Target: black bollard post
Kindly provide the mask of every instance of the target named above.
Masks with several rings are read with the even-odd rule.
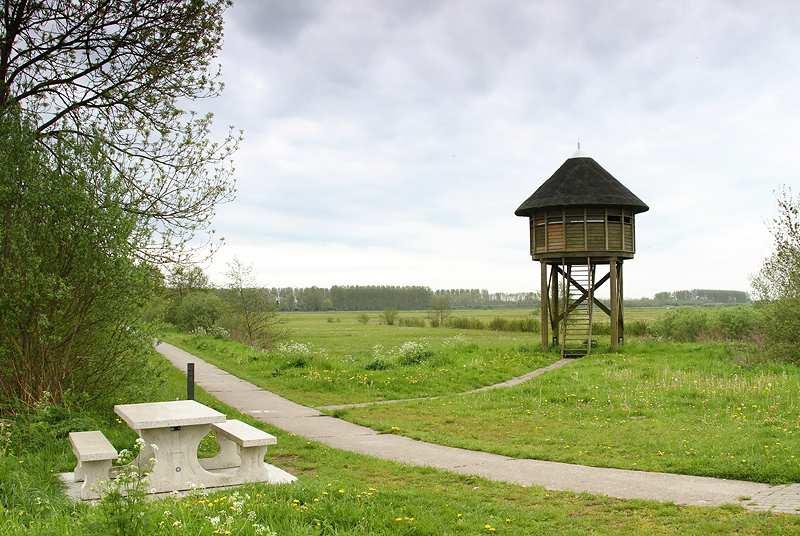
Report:
[[[194,390],[195,370],[195,363],[191,362],[187,364],[187,400],[194,400],[195,398]]]

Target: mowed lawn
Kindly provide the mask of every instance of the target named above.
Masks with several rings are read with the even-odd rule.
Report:
[[[800,367],[791,364],[755,363],[744,354],[720,344],[643,342],[627,344],[621,354],[591,355],[515,388],[432,400],[338,411],[336,415],[375,428],[444,444],[514,456],[610,467],[702,475],[776,483],[800,481]]]
[[[358,321],[359,313],[291,313],[281,315],[288,334],[284,340],[269,351],[256,350],[234,341],[170,332],[163,335],[163,339],[243,378],[298,402],[310,405],[341,404],[442,395],[465,391],[504,380],[544,366],[558,359],[558,354],[541,352],[536,338],[530,333],[481,330],[460,330],[445,328],[390,326],[378,323],[379,313],[369,313],[370,321],[365,325]],[[516,310],[506,313],[523,317],[530,312]],[[403,348],[412,348],[410,358],[405,358]],[[400,316],[423,316],[423,312],[412,312]],[[414,358],[414,347],[421,352],[419,359]]]
[[[279,437],[277,445],[269,449],[268,460],[300,477],[298,483],[282,486],[254,485],[182,499],[169,498],[145,503],[128,513],[140,524],[138,533],[150,535],[275,534],[290,536],[315,534],[380,535],[464,535],[501,534],[527,536],[538,534],[681,534],[800,534],[800,516],[748,512],[739,507],[681,507],[644,501],[625,501],[590,495],[547,491],[538,487],[527,488],[423,468],[411,467],[329,448],[256,422],[198,390],[199,399],[232,417],[242,419]],[[71,503],[60,493],[52,472],[72,470],[73,462],[65,432],[81,428],[100,429],[110,437],[117,448],[130,447],[135,435],[115,419],[110,407],[105,414],[92,414],[78,408],[70,412],[43,411],[26,430],[14,429],[14,441],[25,445],[21,453],[0,453],[0,532],[4,535],[54,534],[63,535],[110,534],[115,522],[121,522],[119,510],[110,517],[107,508]],[[160,376],[165,383],[150,393],[141,393],[148,400],[173,399],[182,395],[185,380],[179,372],[164,363]],[[130,525],[116,526],[120,533],[130,534]],[[206,441],[201,450],[206,456],[212,452]]]

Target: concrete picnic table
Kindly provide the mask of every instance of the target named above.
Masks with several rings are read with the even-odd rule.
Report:
[[[264,461],[268,445],[276,445],[277,439],[264,431],[236,419],[226,419],[226,415],[193,400],[115,405],[114,410],[140,437],[141,448],[137,457],[130,465],[145,469],[150,493],[156,493],[254,483],[286,484],[297,480],[295,476]],[[123,471],[124,467],[112,468],[112,461],[118,458],[118,453],[100,430],[72,432],[68,436],[77,460],[75,471],[59,474],[68,494],[76,499],[93,500],[100,498],[103,491],[103,483]],[[199,443],[210,431],[214,432],[220,451],[212,458],[198,459]]]
[[[267,446],[276,444],[276,438],[239,420],[227,420],[224,414],[193,400],[117,405],[113,408],[115,413],[140,435],[144,443],[135,463],[145,468],[154,460],[148,479],[151,492],[179,491],[200,487],[226,486],[252,482],[287,483],[296,480],[294,476],[278,468],[263,462]],[[202,460],[198,459],[198,448],[201,441],[213,427],[221,451],[216,457]]]
[[[206,486],[223,485],[220,481],[220,475],[213,474],[202,467],[197,455],[200,442],[209,432],[213,423],[221,423],[226,421],[225,415],[192,399],[175,401],[118,405],[114,406],[115,413],[135,431],[139,434],[144,442],[136,462],[143,466],[155,460],[149,475],[149,487],[157,492],[191,489],[196,486]]]

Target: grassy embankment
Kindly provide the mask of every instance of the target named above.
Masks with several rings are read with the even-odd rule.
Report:
[[[330,449],[253,421],[220,403],[200,389],[199,399],[232,417],[242,419],[278,436],[279,443],[269,451],[267,459],[299,476],[299,483],[287,486],[254,485],[199,497],[148,502],[126,513],[138,519],[143,534],[171,535],[178,534],[279,534],[283,536],[315,534],[386,535],[541,534],[727,534],[800,533],[800,517],[747,512],[738,507],[707,508],[674,506],[643,501],[625,501],[502,484],[430,469],[414,468]],[[23,425],[15,424],[9,441],[13,452],[0,452],[0,535],[68,535],[111,534],[115,522],[125,518],[120,512],[69,502],[59,491],[52,472],[70,470],[74,463],[64,434],[71,429],[100,428],[119,448],[130,446],[135,436],[108,411],[98,414],[85,410],[63,411],[43,409]],[[147,400],[174,399],[182,394],[184,380],[177,370],[163,364],[163,384],[147,395]],[[207,455],[211,450],[208,444],[201,449]],[[130,534],[123,523],[121,533]]]

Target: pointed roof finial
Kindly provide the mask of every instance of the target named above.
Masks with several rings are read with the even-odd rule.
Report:
[[[587,155],[581,151],[581,144],[579,138],[577,141],[577,149],[575,153],[574,153],[572,157],[575,158],[582,157],[586,157]]]

